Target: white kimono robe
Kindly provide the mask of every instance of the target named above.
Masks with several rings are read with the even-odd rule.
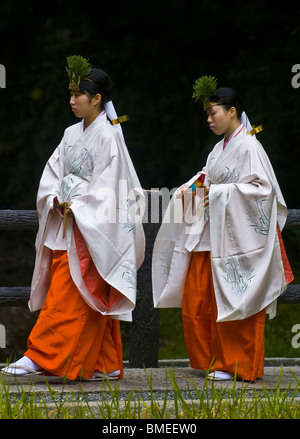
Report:
[[[217,143],[207,159],[206,167],[186,184],[191,185],[201,172],[206,173],[205,184],[210,187],[209,198],[209,206],[203,210],[203,197],[196,195],[193,200],[185,196],[185,209],[183,213],[182,198],[178,196],[181,186],[175,193],[170,202],[154,245],[152,270],[154,307],[181,307],[184,288],[191,257],[193,251],[210,251],[215,294],[218,312],[217,322],[244,319],[265,308],[271,319],[276,313],[276,299],[286,288],[286,282],[277,230],[277,221],[282,231],[287,215],[287,209],[270,162],[261,144],[244,130],[230,142],[223,151],[223,140]]]
[[[145,239],[141,220],[145,203],[144,194],[130,158],[121,134],[108,121],[105,113],[98,116],[95,121],[84,130],[82,121],[66,129],[62,140],[47,163],[41,179],[37,197],[37,207],[39,218],[39,229],[36,239],[36,261],[32,281],[29,308],[33,311],[40,309],[47,295],[50,279],[51,248],[67,250],[71,276],[82,296],[91,307],[101,313],[125,320],[131,320],[131,311],[135,308],[136,294],[136,273],[144,259]],[[69,202],[77,225],[84,240],[97,271],[106,282],[122,293],[124,297],[109,309],[103,306],[89,291],[82,278],[72,225],[73,219],[67,217],[66,236],[63,240],[63,221],[56,213],[50,211],[55,195],[60,202]]]

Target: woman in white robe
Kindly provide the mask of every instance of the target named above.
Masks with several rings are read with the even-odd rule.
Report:
[[[254,380],[263,374],[264,342],[264,327],[265,313],[276,316],[276,300],[293,278],[286,256],[280,233],[285,223],[287,212],[286,206],[270,162],[262,146],[255,137],[249,134],[240,96],[232,89],[220,88],[210,100],[210,105],[206,108],[209,127],[216,135],[225,135],[209,154],[205,168],[176,191],[170,203],[155,243],[153,255],[153,290],[155,307],[182,307],[184,334],[192,367],[199,369],[212,369],[211,376],[217,379],[229,379],[235,374],[248,380]],[[196,195],[191,195],[191,187],[202,174],[205,190],[201,187],[196,190]]]
[[[131,313],[135,306],[136,294],[136,274],[144,258],[145,239],[141,220],[144,203],[144,194],[127,150],[121,129],[111,101],[111,82],[106,73],[98,69],[91,69],[88,76],[83,78],[76,71],[71,73],[70,89],[71,93],[70,104],[75,116],[83,120],[66,129],[62,140],[46,164],[39,186],[37,198],[37,208],[39,216],[39,228],[36,240],[36,261],[33,275],[29,307],[32,312],[41,309],[37,322],[28,339],[28,349],[22,358],[2,371],[7,374],[23,375],[43,373],[75,379],[79,377],[99,379],[103,377],[122,378],[122,350],[119,320],[131,320]],[[87,61],[80,57],[70,57],[81,65]],[[114,121],[109,120],[107,112]]]

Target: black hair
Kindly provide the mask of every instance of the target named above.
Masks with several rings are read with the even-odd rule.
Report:
[[[101,101],[101,109],[103,109],[105,104],[112,99],[112,81],[106,73],[100,69],[96,68],[92,68],[90,77],[88,79],[81,81],[79,85],[79,89],[80,93],[84,93],[88,95],[92,99],[96,94],[100,94],[102,98]]]
[[[223,106],[228,110],[232,107],[236,107],[237,115],[238,119],[240,119],[243,111],[243,103],[240,94],[235,90],[231,88],[227,87],[220,87],[215,93],[210,100],[210,102],[218,103],[219,104]]]

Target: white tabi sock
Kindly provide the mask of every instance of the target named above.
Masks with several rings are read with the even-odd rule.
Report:
[[[29,357],[25,356],[24,356],[14,363],[15,366],[10,367],[10,365],[4,369],[6,373],[9,373],[17,375],[21,375],[27,372],[25,369],[22,369],[22,366],[25,366],[37,371],[42,369],[39,365],[32,361]]]

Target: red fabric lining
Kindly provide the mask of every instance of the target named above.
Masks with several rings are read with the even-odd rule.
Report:
[[[282,260],[284,268],[285,275],[286,281],[287,284],[291,283],[294,279],[294,277],[292,271],[286,252],[279,225],[277,224],[277,229],[280,246]]]
[[[124,298],[123,294],[121,293],[109,284],[101,277],[96,268],[90,254],[86,244],[78,227],[75,220],[73,218],[73,226],[74,234],[76,245],[77,252],[80,264],[81,273],[85,284],[89,291],[106,309],[110,309],[114,305]]]

